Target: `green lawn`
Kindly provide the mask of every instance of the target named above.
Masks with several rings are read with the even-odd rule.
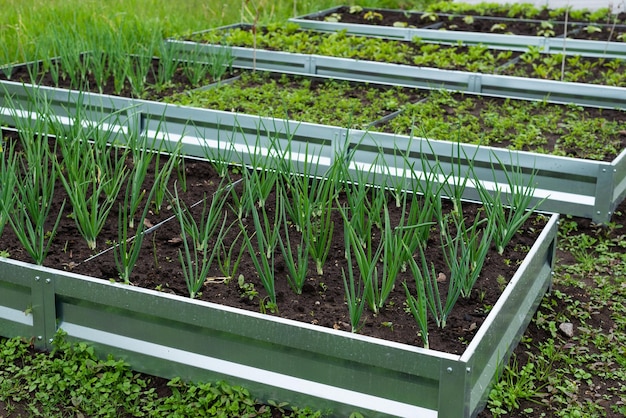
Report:
[[[0,0],[2,19],[0,26],[0,64],[47,56],[55,53],[51,40],[73,32],[95,36],[102,29],[119,29],[134,40],[137,33],[159,29],[164,37],[196,31],[227,24],[242,22],[253,23],[256,19],[259,24],[281,21],[296,15],[300,15],[346,3],[339,0],[261,0],[223,1],[189,0],[173,2],[161,0],[112,0],[108,1],[90,0]],[[434,1],[430,0],[407,1],[401,0],[364,0],[358,3],[363,6],[396,8],[400,7],[419,8]]]

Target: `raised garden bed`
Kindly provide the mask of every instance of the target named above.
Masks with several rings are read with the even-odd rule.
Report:
[[[480,42],[474,45],[466,45],[455,40],[453,45],[425,42],[417,36],[405,41],[350,35],[343,32],[329,33],[301,30],[291,24],[283,26],[269,26],[253,34],[250,27],[229,27],[197,33],[185,38],[193,45],[211,44],[254,49],[258,52],[265,50],[286,52],[294,54],[309,54],[333,57],[348,57],[354,59],[468,72],[479,72],[485,74],[510,74],[516,70],[517,64],[531,64],[522,71],[515,72],[515,76],[561,80],[562,75],[571,73],[580,74],[574,81],[579,82],[615,86],[625,86],[624,61],[604,54],[606,43],[599,42],[603,58],[585,57],[569,49],[576,41],[567,40],[552,52],[556,53],[545,54],[543,42],[537,46],[522,38],[518,41],[524,46],[518,53],[508,46],[502,51]],[[546,77],[545,72],[535,70],[536,65],[541,71],[544,60],[552,60],[556,70],[551,77]],[[189,45],[182,47],[174,41],[169,42],[179,51],[191,51]],[[260,53],[257,57],[259,65],[263,64],[264,56]],[[485,34],[480,34],[478,39],[484,39]],[[236,49],[232,49],[235,55],[239,55]],[[517,39],[513,35],[507,38]],[[589,71],[590,67],[594,67],[594,71]],[[626,47],[626,43],[619,46]]]
[[[270,117],[291,119],[304,122],[385,132],[409,136],[418,136],[438,140],[454,138],[462,143],[490,146],[600,161],[612,161],[626,146],[626,114],[619,110],[552,104],[545,102],[517,100],[447,92],[443,90],[422,90],[375,85],[263,72],[245,73],[241,78],[214,88],[176,94],[163,100],[167,103]]]
[[[439,1],[426,7],[429,12],[438,13],[462,15],[483,16],[541,20],[564,21],[567,13],[568,15],[568,20],[574,22],[598,24],[626,24],[626,13],[615,14],[615,9],[602,8],[592,11],[582,8],[581,9],[565,7],[553,8],[553,9],[543,6],[535,6],[531,3],[524,2],[504,4],[493,2],[484,2],[477,4],[458,2]]]
[[[440,140],[454,138],[463,143],[500,147],[589,160],[612,161],[626,146],[626,114],[620,110],[553,104],[542,101],[528,101],[433,90],[425,100],[406,106],[403,112],[396,117],[376,126],[371,129],[397,134],[419,136]]]
[[[343,303],[343,284],[338,270],[346,269],[345,250],[335,246],[320,278],[311,266],[303,291],[299,322],[283,318],[296,295],[286,282],[286,272],[276,268],[278,297],[273,309],[254,263],[241,261],[239,272],[244,278],[220,283],[218,269],[212,270],[201,290],[203,300],[224,303],[230,293],[244,310],[186,298],[180,270],[173,267],[173,254],[184,245],[178,238],[182,231],[175,220],[153,230],[151,239],[144,239],[142,262],[129,280],[160,291],[109,282],[108,251],[86,262],[80,249],[87,247],[77,236],[73,218],[65,216],[59,230],[70,235],[64,240],[52,232],[54,246],[44,264],[60,268],[39,267],[11,259],[0,259],[0,323],[6,335],[32,336],[37,346],[48,346],[57,329],[62,328],[71,339],[93,342],[97,348],[125,359],[137,369],[162,376],[205,381],[207,374],[245,385],[263,399],[279,399],[320,408],[331,407],[335,413],[344,415],[355,411],[408,416],[473,416],[482,408],[489,383],[518,340],[550,282],[555,247],[557,216],[532,218],[519,235],[527,240],[513,240],[501,257],[490,255],[485,267],[498,266],[506,270],[486,270],[481,279],[488,281],[473,291],[476,317],[460,315],[457,331],[462,333],[461,346],[448,351],[418,348],[417,327],[404,324],[408,316],[401,304],[403,289],[397,286],[386,308],[377,315],[365,316],[362,332],[394,339],[407,331],[410,341],[394,342],[346,332],[347,308]],[[207,162],[198,161],[183,162],[190,195],[183,197],[189,202],[214,192],[220,179]],[[60,269],[93,272],[97,267],[102,272],[100,280]],[[103,234],[98,240],[100,249],[119,236]],[[459,202],[470,222],[476,206]],[[490,303],[487,292],[502,287],[498,300]],[[279,155],[264,162],[283,166],[286,155]],[[62,193],[58,193],[56,203],[49,206],[65,215],[61,205]],[[263,206],[275,217],[274,202],[270,197]],[[433,232],[428,251],[437,250],[437,235]],[[5,231],[0,242],[14,242],[10,231]],[[10,257],[24,258],[16,247],[10,247]],[[245,229],[252,228],[252,215],[242,219]],[[15,139],[5,132],[7,153]],[[433,332],[431,346],[437,347],[450,337],[437,341]],[[333,242],[343,242],[339,226]],[[164,142],[157,144],[171,150],[176,144]],[[254,177],[254,171],[244,177],[244,185]],[[457,401],[461,393],[464,402],[450,402],[451,393]],[[232,245],[241,245],[242,240],[226,239]],[[257,313],[274,309],[278,312],[272,315]],[[148,211],[150,223],[159,219]],[[331,310],[331,306],[344,311],[343,315]],[[180,187],[181,177],[178,186],[170,180],[169,188]],[[107,231],[116,231],[115,220]],[[371,203],[378,189],[371,189]],[[445,278],[436,285],[445,288]],[[449,327],[457,321],[451,315]],[[329,320],[323,313],[334,312]],[[254,203],[255,211],[265,212]],[[442,257],[427,255],[428,260]]]
[[[354,35],[360,35],[408,41],[418,38],[422,41],[451,44],[462,43],[466,45],[483,45],[491,48],[524,51],[531,47],[539,48],[543,53],[559,53],[610,58],[622,58],[626,56],[626,45],[622,39],[626,33],[626,26],[616,24],[571,22],[565,30],[565,22],[553,20],[538,20],[485,16],[440,14],[433,12],[410,12],[395,10],[340,6],[288,20],[304,29],[327,32],[343,32]]]

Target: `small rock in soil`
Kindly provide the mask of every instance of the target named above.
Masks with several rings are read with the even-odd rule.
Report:
[[[566,322],[567,323],[562,323],[559,325],[559,329],[565,337],[572,338],[574,335],[574,328],[572,323]]]

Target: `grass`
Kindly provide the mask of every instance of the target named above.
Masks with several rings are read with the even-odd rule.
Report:
[[[544,299],[512,362],[503,366],[503,374],[492,390],[484,416],[625,416],[626,410],[626,237],[622,228],[625,218],[622,213],[615,213],[615,222],[601,228],[590,228],[587,220],[565,219],[560,223],[561,237],[553,292]],[[59,338],[57,351],[51,354],[33,352],[28,342],[17,339],[0,339],[0,415],[53,417],[75,415],[80,407],[90,407],[89,416],[183,416],[203,410],[225,415],[242,415],[252,408],[260,416],[268,416],[270,408],[258,405],[244,388],[232,387],[224,383],[187,384],[175,379],[166,384],[167,393],[156,393],[156,381],[131,371],[124,363],[111,358],[102,360],[95,357],[91,348],[84,344],[69,345]],[[294,3],[290,1],[249,1],[235,7],[223,7],[222,2],[189,1],[173,3],[150,0],[113,0],[105,3],[92,0],[44,1],[38,0],[0,0],[4,20],[0,25],[0,64],[22,61],[26,57],[46,57],[51,52],[39,41],[74,23],[79,30],[89,25],[130,27],[134,24],[159,26],[164,36],[186,33],[228,23],[243,21],[261,23],[281,20],[294,14]],[[296,15],[344,3],[328,0],[297,1]],[[402,1],[368,0],[358,3],[364,6],[399,7],[407,5]],[[558,328],[562,323],[572,323],[575,331],[573,338],[564,337]],[[286,416],[320,416],[315,412],[295,411]]]
[[[97,357],[92,347],[84,343],[69,344],[60,333],[55,340],[55,350],[51,353],[35,352],[29,343],[18,338],[0,340],[0,416],[38,416],[53,417],[76,416],[103,417],[190,417],[272,417],[283,411],[283,417],[313,417],[322,415],[311,411],[295,409],[284,413],[285,404],[279,408],[257,403],[246,389],[223,382],[188,384],[176,378],[168,380],[137,374],[124,362],[110,357],[103,359]]]
[[[338,5],[343,3],[336,0],[244,0],[236,2],[192,0],[176,3],[153,0],[115,0],[104,2],[93,0],[46,1],[40,0],[0,0],[0,8],[3,12],[3,21],[0,25],[0,64],[7,62],[22,62],[24,58],[47,57],[52,55],[45,40],[65,32],[70,27],[81,33],[96,33],[98,28],[120,28],[121,32],[129,38],[135,37],[137,29],[146,29],[157,26],[161,29],[163,36],[188,33],[226,24],[243,22],[264,24]],[[381,0],[366,0],[359,3],[365,6],[396,7],[409,4],[409,1]],[[411,2],[411,6],[416,7],[418,2]]]
[[[504,370],[503,376],[491,391],[487,409],[496,417],[512,414],[522,417],[551,416],[563,417],[586,416],[611,417],[624,416],[626,412],[626,285],[624,266],[626,243],[623,229],[624,215],[617,211],[615,221],[604,227],[595,227],[585,220],[566,218],[561,222],[559,250],[553,292],[545,297],[513,360]],[[571,323],[575,331],[572,338],[564,337],[558,327],[565,323]]]

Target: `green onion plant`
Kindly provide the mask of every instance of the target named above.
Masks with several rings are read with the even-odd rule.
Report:
[[[403,204],[403,212],[397,226],[392,226],[387,205],[384,208],[384,225],[381,238],[383,243],[383,250],[382,254],[383,264],[383,273],[381,277],[381,283],[376,285],[379,289],[378,304],[379,308],[382,308],[395,286],[396,279],[401,272],[406,270],[409,260],[416,251],[421,242],[426,243],[426,239],[421,238],[425,235],[422,230],[428,231],[435,222],[418,223],[420,208],[418,199],[413,195],[412,204],[407,217],[407,201],[406,196],[402,198]]]
[[[241,244],[240,240],[243,240],[244,231],[241,230],[230,243],[228,246],[225,240],[219,240],[216,244],[219,248],[216,253],[216,262],[223,276],[229,279],[235,277],[241,260],[247,246]]]
[[[29,74],[29,78],[32,82],[33,84],[38,85],[40,82],[43,63],[39,60],[35,60],[35,61],[30,62],[28,66],[27,65],[27,70]]]
[[[158,69],[154,77],[156,81],[156,86],[157,91],[160,91],[171,84],[175,74],[179,66],[179,61],[175,59],[174,49],[166,42],[157,42],[157,53],[159,60]]]
[[[232,141],[231,142],[228,138],[224,139],[221,137],[222,131],[218,126],[215,148],[207,139],[203,138],[202,149],[205,159],[211,162],[220,177],[226,177],[229,173],[230,167],[234,162],[235,152]]]
[[[72,206],[73,216],[79,232],[85,239],[89,248],[93,251],[97,245],[97,238],[104,226],[128,174],[125,164],[127,150],[120,152],[118,147],[110,147],[107,140],[111,133],[108,129],[102,129],[101,124],[94,124],[82,132],[83,136],[56,137],[60,145],[62,161],[55,159],[55,165],[58,170],[60,179],[65,189]],[[79,130],[83,129],[83,120],[79,110],[78,117],[71,122],[76,126],[80,126]],[[55,131],[62,132],[65,128],[59,120],[52,119],[51,123],[56,126]],[[69,130],[76,131],[76,127]]]
[[[414,278],[417,291],[417,300],[411,301],[420,303],[424,300],[436,324],[440,328],[445,328],[449,316],[460,295],[461,290],[458,281],[450,280],[448,289],[445,300],[446,301],[442,301],[441,294],[439,290],[438,276],[433,263],[427,260],[424,249],[424,244],[420,243],[419,247],[419,254],[420,266],[413,257],[409,260],[410,268]],[[416,304],[418,308],[420,329],[426,326],[423,308]],[[422,294],[425,294],[425,299],[422,299]],[[413,304],[409,301],[409,305]]]
[[[17,62],[9,48],[7,44],[0,42],[0,64],[0,70],[7,80],[11,80],[12,75],[14,67]]]
[[[320,167],[320,156],[315,157],[309,153],[309,143],[305,144],[303,156],[292,149],[293,141],[288,141],[286,149],[282,149],[277,141],[272,144],[278,172],[282,206],[284,239],[279,235],[279,242],[283,258],[287,266],[289,284],[296,293],[300,294],[305,283],[309,264],[309,255],[312,251],[311,246],[318,240],[317,232],[326,233],[317,228],[317,218],[327,209],[329,213],[333,201],[324,200],[322,192],[327,191],[328,182],[319,177]],[[295,239],[296,245],[292,247],[292,239],[296,234],[300,239]]]
[[[149,144],[148,136],[142,134],[138,139],[136,135],[130,135],[128,142],[128,148],[132,157],[132,165],[129,177],[128,185],[130,192],[128,204],[129,214],[129,227],[133,230],[135,223],[135,216],[146,192],[144,184],[148,171],[150,165],[154,157],[155,153],[153,150],[156,140]]]
[[[220,248],[218,245],[211,245],[211,240],[215,239],[218,242],[223,241],[226,233],[230,227],[226,227],[227,217],[223,210],[225,201],[224,197],[227,192],[221,184],[216,193],[211,196],[209,205],[207,207],[207,196],[203,200],[203,208],[198,222],[192,213],[181,200],[176,187],[171,200],[172,205],[175,209],[175,215],[180,225],[183,246],[183,250],[179,250],[179,257],[190,298],[196,298],[208,276],[209,271]]]
[[[288,221],[287,216],[282,216],[282,228],[285,238],[279,235],[279,244],[284,261],[287,267],[289,284],[296,294],[301,294],[304,285],[306,281],[308,271],[309,249],[310,242],[306,240],[304,234],[296,229],[296,231],[290,232],[293,226]],[[286,203],[288,199],[285,188],[281,187],[280,192],[284,196],[279,200],[282,207],[280,212],[285,213],[286,207],[291,206]],[[298,235],[300,240],[296,239],[296,247],[292,246],[291,241],[294,235]]]
[[[183,158],[181,154],[182,148],[182,143],[180,140],[175,147],[168,149],[167,146],[164,150],[166,154],[159,152],[155,154],[155,183],[153,189],[152,200],[154,213],[158,214],[162,211],[163,203],[166,201],[168,185],[174,168],[179,165],[179,160]],[[162,158],[166,158],[164,162],[161,161]]]
[[[305,237],[305,246],[309,247],[309,252],[315,263],[317,275],[323,275],[323,267],[328,257],[330,250],[332,237],[334,230],[334,223],[332,219],[333,203],[339,192],[340,184],[339,176],[340,170],[337,165],[332,165],[327,172],[319,186],[316,195],[316,200],[313,206],[312,216],[306,224],[303,232]]]
[[[350,219],[347,207],[340,207],[340,212],[344,221],[344,234],[347,238],[348,242],[345,249],[347,259],[351,258],[347,253],[353,251],[357,267],[364,284],[364,297],[370,310],[376,314],[380,311],[381,299],[380,290],[378,286],[379,280],[379,272],[378,263],[382,255],[384,246],[381,240],[378,245],[374,245],[372,237],[375,233],[372,223],[368,222],[358,230],[353,221],[356,218]],[[382,282],[386,282],[386,278],[382,278]],[[364,240],[361,234],[367,238]],[[386,273],[382,268],[382,274]]]
[[[229,48],[220,48],[209,53],[203,52],[203,45],[196,45],[193,49],[186,52],[179,56],[180,62],[183,72],[189,81],[193,86],[199,86],[208,78],[212,81],[219,82],[225,74],[231,70],[233,59],[232,54]]]
[[[250,192],[250,198],[248,201],[248,209],[252,206],[256,205],[261,208],[265,206],[266,201],[272,191],[276,190],[279,180],[279,173],[274,167],[271,160],[262,164],[261,166],[254,166],[248,170],[243,170],[244,184],[246,187],[246,191]]]
[[[421,171],[415,168],[416,162],[408,162],[408,156],[406,156],[409,168],[413,181],[416,186],[415,189],[420,196],[419,212],[416,217],[413,212],[414,204],[411,205],[411,209],[410,222],[417,224],[430,224],[435,218],[437,213],[442,212],[442,193],[445,181],[441,182],[439,174],[442,170],[438,162],[433,165],[424,157],[420,158]],[[419,235],[420,239],[425,242],[429,238],[430,228],[422,228]]]
[[[102,172],[96,163],[94,154],[88,142],[74,139],[61,141],[62,145],[63,163],[57,162],[59,169],[60,177],[72,206],[73,216],[79,232],[85,239],[89,248],[93,251],[97,246],[97,237],[101,231],[116,200],[126,177],[126,173],[124,169],[113,173]]]
[[[239,232],[228,244],[225,239],[217,240],[216,244],[219,248],[216,253],[216,261],[220,270],[224,276],[228,279],[235,277],[239,265],[246,248],[245,241],[243,246],[240,241],[246,233],[241,228]],[[244,178],[232,182],[228,176],[221,178],[223,178],[230,183],[225,186],[225,193],[223,198],[226,203],[228,197],[236,196],[233,190],[237,185],[243,182]],[[237,220],[242,220],[239,216]]]
[[[344,285],[346,301],[348,306],[351,328],[352,333],[358,333],[362,326],[361,320],[365,305],[364,288],[364,284],[360,276],[355,278],[351,253],[349,249],[350,245],[349,235],[345,233],[345,242],[347,262],[348,276],[346,279],[345,269],[342,268],[342,277]]]
[[[507,169],[503,162],[495,156],[506,179],[506,184],[501,188],[497,181],[494,168],[494,183],[497,189],[492,193],[480,182],[476,182],[478,191],[482,200],[486,216],[494,221],[494,229],[493,240],[499,254],[502,255],[506,246],[532,214],[543,202],[546,198],[539,200],[535,205],[531,206],[535,191],[535,173],[531,173],[528,180],[524,181],[524,173],[519,165]]]
[[[35,120],[33,125],[16,117],[16,121],[19,126],[19,132],[24,151],[13,174],[14,178],[8,180],[7,184],[15,184],[15,194],[12,207],[4,207],[3,212],[8,215],[8,220],[19,241],[36,264],[42,265],[46,257],[62,216],[65,202],[61,206],[55,220],[50,228],[46,230],[46,224],[51,213],[56,181],[56,171],[53,164],[55,150],[49,147],[47,131],[47,121],[42,117]]]
[[[38,47],[45,50],[56,51],[50,56],[46,57],[41,60],[41,66],[42,74],[46,72],[50,74],[54,86],[58,86],[62,76],[64,76],[61,58],[57,56],[58,52],[58,43],[55,36],[55,38],[46,38],[41,40]]]
[[[350,216],[349,220],[361,242],[361,245],[365,247],[371,244],[371,240],[374,226],[379,231],[383,228],[382,219],[380,214],[384,205],[385,197],[377,187],[370,186],[369,178],[369,174],[363,170],[355,168],[355,172],[350,179],[350,183],[345,186],[345,194],[350,210]]]
[[[16,181],[18,180],[16,175],[18,168],[18,155],[15,151],[15,146],[14,141],[5,141],[0,138],[0,237],[8,220],[10,211],[14,206]]]
[[[278,310],[276,298],[275,283],[275,250],[278,244],[279,238],[280,227],[283,217],[281,200],[280,194],[277,193],[273,219],[268,213],[269,207],[252,205],[251,209],[254,231],[250,236],[246,231],[243,237],[250,256],[269,298],[269,302],[270,310]],[[254,200],[255,198],[250,187],[246,187],[246,191],[249,200]],[[240,219],[240,226],[245,231],[245,227]],[[256,247],[253,244],[253,236],[255,237]]]
[[[305,146],[305,152],[300,167],[296,167],[291,158],[292,153],[290,146],[283,152],[279,152],[278,164],[277,169],[282,175],[282,182],[285,186],[285,189],[292,204],[285,206],[285,211],[288,217],[295,227],[297,231],[302,232],[306,230],[306,226],[320,209],[320,205],[328,205],[328,202],[321,202],[321,194],[324,185],[324,181],[320,174],[321,169],[320,164],[320,156],[314,156],[309,153],[308,142]]]
[[[432,299],[428,299],[425,280],[429,280],[435,275],[434,269],[429,270],[426,265],[423,274],[416,262],[412,257],[409,264],[415,281],[416,291],[416,295],[412,295],[405,281],[403,283],[408,307],[419,327],[421,337],[425,348],[429,349],[428,311],[430,306],[436,307],[437,300],[433,294]],[[426,275],[426,279],[423,276]]]
[[[461,213],[461,202],[467,186],[472,176],[473,169],[472,164],[474,156],[468,156],[462,146],[460,141],[452,144],[451,160],[449,165],[442,164],[429,141],[427,143],[430,148],[430,152],[435,158],[434,164],[429,161],[425,158],[422,158],[422,167],[424,173],[431,173],[435,175],[432,179],[439,177],[441,179],[439,182],[443,194],[450,198],[454,206],[454,213]],[[467,163],[468,167],[464,169],[463,162]]]
[[[109,67],[112,72],[114,94],[119,95],[123,90],[126,84],[127,77],[130,70],[128,62],[128,52],[121,48],[109,51]],[[120,45],[124,42],[122,33],[114,33],[113,42]]]
[[[131,94],[135,97],[141,97],[146,85],[146,80],[152,65],[152,56],[146,55],[148,51],[146,47],[147,50],[141,51],[140,55],[136,55],[129,57],[130,61],[128,64],[127,79],[131,89]]]
[[[274,149],[275,140],[271,140],[266,149],[263,145],[259,134],[253,144],[246,143],[246,149],[245,154],[250,158],[247,167],[243,167],[241,172],[244,180],[241,194],[238,195],[235,188],[231,189],[231,194],[239,220],[245,217],[258,205],[259,208],[263,208],[270,193],[274,190],[278,183],[279,179],[279,173],[276,166],[276,159],[271,156]],[[238,158],[242,162],[246,160],[243,152]]]
[[[114,31],[111,27],[109,22],[103,26],[101,25],[85,25],[81,30],[81,34],[84,44],[84,58],[87,63],[88,72],[93,78],[98,91],[102,92],[112,71],[109,67],[109,59],[110,51],[120,46],[114,44]]]
[[[134,230],[129,227],[131,214],[129,207],[130,194],[130,188],[127,187],[124,199],[124,203],[118,206],[118,241],[113,247],[113,251],[116,265],[120,279],[126,284],[130,284],[131,275],[135,265],[139,257],[144,238],[145,225],[144,221],[150,208],[150,200],[155,187],[153,187],[144,206],[143,210]]]
[[[282,182],[292,204],[284,206],[286,215],[295,227],[296,231],[301,233],[301,245],[297,251],[307,249],[310,256],[315,262],[317,275],[323,275],[323,266],[328,256],[334,225],[332,219],[333,204],[339,188],[339,181],[343,168],[340,164],[333,164],[323,172],[320,162],[322,156],[309,154],[308,143],[304,150],[304,155],[299,168],[291,165],[293,151],[290,144],[285,150],[279,150],[277,160],[279,164],[278,169],[282,174]],[[304,256],[297,256],[302,259],[300,264],[304,263]],[[299,274],[306,274],[301,270]]]
[[[210,72],[210,68],[207,64],[193,60],[193,58],[189,58],[186,60],[181,62],[181,66],[183,73],[186,77],[192,86],[199,86],[202,82],[206,80]]]
[[[462,213],[454,213],[438,217],[444,258],[450,270],[450,282],[458,284],[461,295],[465,298],[469,298],[474,285],[480,274],[483,265],[492,243],[492,239],[494,231],[494,220],[482,218],[480,214],[476,214],[474,221],[468,228]]]

